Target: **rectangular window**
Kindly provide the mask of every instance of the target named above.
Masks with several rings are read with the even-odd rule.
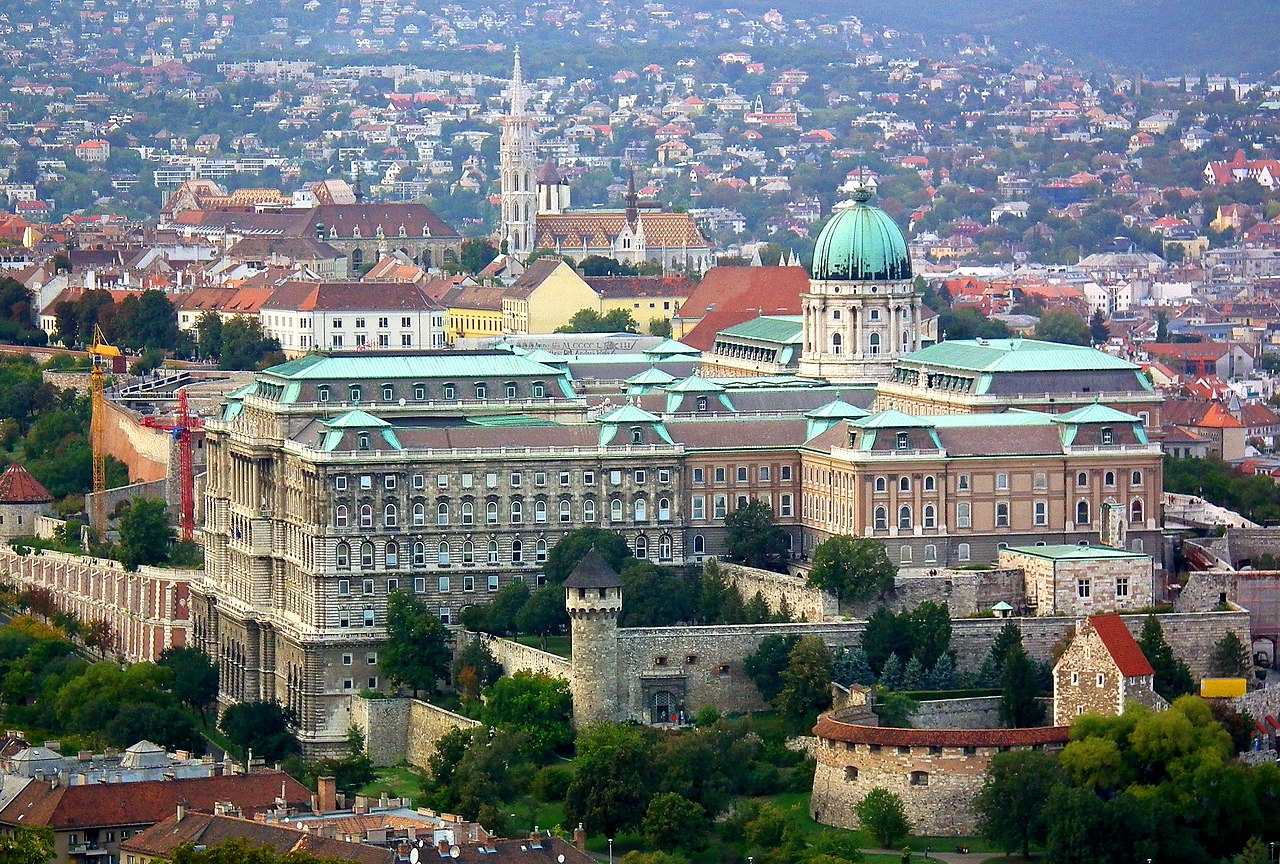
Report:
[[[610,470],[610,484],[616,486],[622,483],[622,470]]]
[[[420,594],[426,592],[426,581],[425,577],[418,577],[414,579],[414,592]]]
[[[737,482],[748,482],[748,466],[738,466],[736,472],[736,478]]]
[[[354,682],[352,678],[344,678],[342,686],[344,690],[354,690]]]
[[[364,627],[371,627],[375,626],[375,611],[371,608],[366,608],[364,611]]]
[[[1087,599],[1091,597],[1091,580],[1087,578],[1079,578],[1077,581],[1077,595],[1079,599]]]
[[[670,469],[659,469],[657,473],[657,480],[659,484],[669,484],[671,480],[671,473]]]
[[[512,472],[510,475],[510,485],[514,488],[520,488],[522,481],[522,474],[518,472]]]
[[[780,467],[780,479],[784,481],[790,481],[792,478],[792,467],[789,465],[784,465]]]
[[[348,611],[344,609],[339,611],[339,628],[349,628],[349,615]]]
[[[721,495],[714,496],[713,509],[713,518],[722,519],[727,516],[727,496]]]
[[[401,322],[402,328],[408,328],[412,326],[412,321],[411,317],[402,317]]]
[[[767,482],[771,480],[771,466],[765,465],[758,467],[758,480],[762,482]]]
[[[425,477],[421,474],[415,474],[412,478],[412,485],[415,490],[421,490],[425,488]]]
[[[370,595],[374,594],[374,579],[364,579],[362,582],[362,593],[365,595]]]
[[[368,490],[372,489],[372,475],[361,475],[359,483],[361,490]]]
[[[694,496],[691,500],[691,515],[694,520],[700,520],[705,519],[705,496]]]
[[[462,488],[469,489],[473,487],[473,475],[470,473],[462,473],[460,482]]]
[[[449,482],[449,478],[447,474],[437,474],[437,487],[441,489],[448,488]]]
[[[782,494],[780,497],[780,515],[784,517],[789,517],[793,515],[792,494]]]
[[[1037,526],[1048,526],[1047,502],[1042,501],[1038,501],[1034,503],[1034,524]]]
[[[395,475],[384,475],[384,488],[387,490],[394,490],[396,487],[396,479]]]
[[[586,486],[594,486],[596,481],[595,475],[595,471],[583,471],[583,484]]]
[[[350,596],[350,581],[346,579],[342,579],[337,582],[338,588],[338,596]]]
[[[353,665],[353,654],[349,653],[343,653],[342,656],[342,666],[349,666]]]
[[[451,623],[451,613],[449,607],[441,606],[438,610],[439,618],[443,624],[448,625]]]
[[[336,491],[345,491],[347,488],[347,478],[344,476],[336,476],[334,479],[334,487]]]
[[[714,470],[714,482],[718,484],[722,484],[726,482],[726,467],[716,467]]]
[[[1042,472],[1036,472],[1033,476],[1033,488],[1037,490],[1047,489],[1047,475]]]
[[[703,484],[705,481],[705,469],[700,467],[693,469],[692,476],[692,482],[696,484]]]
[[[1115,585],[1115,596],[1118,598],[1129,598],[1129,579],[1126,577],[1117,577]]]
[[[568,471],[561,471],[559,474],[559,484],[563,487],[569,486],[571,482],[571,473]]]
[[[644,484],[648,478],[645,470],[634,470],[634,482],[637,484]]]
[[[995,478],[995,489],[1003,491],[1009,488],[1008,474],[1004,473],[998,473]]]
[[[463,592],[473,592],[475,589],[474,580],[474,576],[466,575],[463,578]]]
[[[440,576],[438,579],[438,589],[439,593],[450,593],[450,576]]]
[[[493,472],[486,473],[486,488],[496,488],[498,484],[498,475]]]
[[[368,685],[368,689],[373,690],[377,690],[378,686],[378,677],[374,676],[370,676],[367,681]]]
[[[487,590],[490,592],[497,592],[499,585],[499,578],[497,574],[489,574],[487,578]]]
[[[535,486],[542,487],[546,485],[546,473],[542,471],[535,472],[534,480]]]

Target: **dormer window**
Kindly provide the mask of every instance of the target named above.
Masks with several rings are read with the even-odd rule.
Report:
[[[322,402],[328,402],[330,399],[330,387],[327,385],[320,385],[317,389],[317,401]]]
[[[357,385],[351,385],[349,392],[349,401],[354,404],[360,403],[362,396],[361,386]]]
[[[357,239],[361,238],[361,234],[360,227],[357,225],[353,227],[352,237]]]
[[[1102,445],[1113,445],[1115,442],[1115,437],[1113,428],[1109,427],[1102,427],[1100,434]]]
[[[910,446],[910,438],[908,433],[904,432],[898,432],[896,436],[896,450],[907,450]]]
[[[402,238],[407,236],[406,228],[402,223],[399,227],[398,234]]]
[[[643,433],[641,427],[631,427],[631,443],[638,445],[643,443]]]
[[[424,224],[422,231],[422,237],[430,237],[431,235],[429,226]]]
[[[704,396],[698,396],[696,399],[696,403],[697,411],[702,412],[706,412],[708,409],[708,397]]]
[[[359,450],[366,451],[371,449],[370,436],[368,432],[359,432],[357,436],[357,445]]]

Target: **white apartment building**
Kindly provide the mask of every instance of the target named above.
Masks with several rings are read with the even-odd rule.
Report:
[[[444,347],[446,309],[426,296],[417,286],[408,283],[291,281],[282,284],[260,308],[259,317],[264,334],[278,340],[286,357],[296,358],[315,350],[343,351],[386,350],[419,350]]]

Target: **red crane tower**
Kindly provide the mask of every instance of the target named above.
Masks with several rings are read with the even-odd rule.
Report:
[[[171,431],[173,438],[179,445],[180,528],[182,540],[192,540],[194,532],[194,473],[192,432],[201,430],[203,426],[202,420],[191,415],[188,404],[187,393],[184,391],[179,393],[178,415],[173,422],[166,422],[156,417],[145,417],[141,423],[148,428],[166,429]]]

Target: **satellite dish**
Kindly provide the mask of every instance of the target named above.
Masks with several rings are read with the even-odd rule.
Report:
[[[404,397],[400,397],[398,401],[398,403],[400,407],[404,407],[406,404],[406,400]]]
[[[451,858],[456,859],[460,857],[460,847],[456,845],[451,845],[449,849],[449,854]]]
[[[557,860],[558,864],[564,864],[565,860],[565,855],[561,854],[557,856]]]
[[[410,864],[418,864],[419,858],[419,850],[416,848],[412,848],[409,854],[409,858]]]

